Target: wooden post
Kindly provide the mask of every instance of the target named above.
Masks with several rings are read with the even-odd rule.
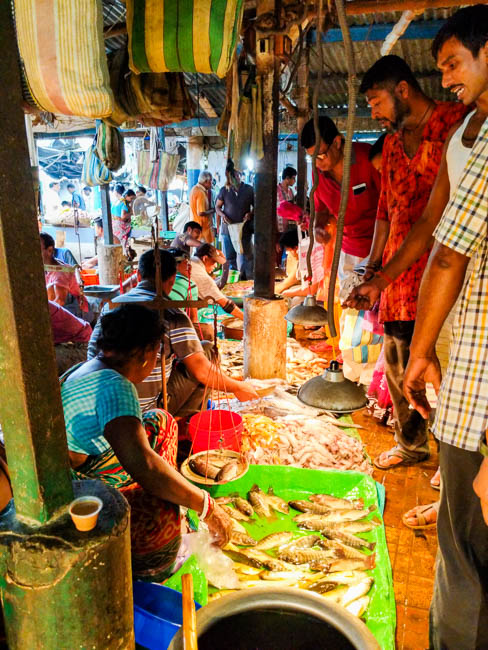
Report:
[[[304,208],[306,204],[307,184],[307,169],[306,152],[300,143],[300,134],[304,125],[308,120],[310,115],[309,100],[309,49],[307,45],[304,50],[297,72],[297,110],[298,108],[297,123],[298,142],[297,149],[297,205]]]
[[[104,245],[111,245],[114,243],[112,227],[111,208],[109,189],[109,184],[105,184],[100,186],[100,191],[102,214],[102,218],[104,233]]]
[[[263,140],[264,157],[256,163],[254,220],[255,228],[254,275],[254,295],[270,299],[274,297],[275,265],[277,170],[278,144],[279,77],[279,59],[274,56],[274,38],[264,33],[256,32],[256,59],[257,75],[260,79],[262,86]],[[275,11],[275,0],[258,0],[256,9],[257,15]]]
[[[115,244],[109,245],[105,244],[99,244],[97,249],[99,278],[100,285],[119,285],[119,274],[121,270],[121,264],[123,257],[123,249],[121,244]]]
[[[161,222],[164,230],[169,230],[169,217],[167,195],[167,191],[161,191],[159,192],[161,199],[161,213],[160,211],[161,218]],[[165,144],[165,134],[164,127],[160,127],[158,130],[158,135],[163,151],[166,149]]]
[[[14,499],[0,519],[0,596],[10,650],[29,648],[103,648],[109,650],[134,647],[130,558],[129,507],[121,494],[97,481],[71,482],[66,435],[50,322],[22,106],[22,97],[17,46],[9,2],[0,4],[0,40],[2,44],[0,110],[5,125],[0,130],[0,327],[0,420],[4,434]],[[87,534],[76,531],[66,509],[75,494],[79,496],[91,494],[102,498],[103,506],[96,528]]]
[[[255,297],[245,298],[244,307],[244,376],[259,379],[279,378],[286,379],[286,323],[285,316],[288,310],[286,299],[271,300]]]

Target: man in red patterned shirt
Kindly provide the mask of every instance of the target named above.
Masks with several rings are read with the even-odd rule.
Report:
[[[366,95],[373,117],[390,133],[385,140],[383,152],[381,190],[374,236],[367,271],[370,278],[375,272],[382,277],[381,264],[386,264],[396,253],[412,227],[421,216],[426,206],[439,169],[444,142],[451,127],[463,117],[467,110],[463,105],[450,102],[436,102],[424,94],[408,65],[400,57],[389,55],[378,60],[365,74],[360,90]],[[416,410],[412,410],[403,394],[403,380],[415,323],[418,292],[422,276],[428,257],[429,250],[394,281],[389,283],[381,295],[379,316],[384,325],[384,347],[386,376],[395,411],[395,446],[379,455],[374,461],[377,468],[388,469],[403,464],[411,464],[423,461],[429,456],[427,422]]]

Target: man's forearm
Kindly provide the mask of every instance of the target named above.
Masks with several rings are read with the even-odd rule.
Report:
[[[432,251],[424,273],[419,293],[416,322],[413,339],[410,348],[410,356],[423,357],[428,357],[432,355],[440,331],[444,322],[455,303],[459,295],[463,285],[465,273],[469,262],[468,258],[440,244],[436,243]]]
[[[389,222],[381,219],[377,219],[375,225],[374,235],[369,258],[369,264],[381,264],[384,250],[389,236],[390,226]]]

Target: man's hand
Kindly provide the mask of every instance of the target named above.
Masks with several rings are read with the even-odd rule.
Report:
[[[403,390],[407,399],[414,408],[426,419],[428,419],[431,408],[426,396],[426,383],[432,383],[437,394],[440,387],[442,376],[439,361],[434,351],[430,357],[416,357],[411,354],[405,373],[403,383]]]
[[[223,220],[225,224],[230,225],[232,223],[230,219],[224,214],[223,216]]]
[[[377,278],[362,283],[353,289],[353,290],[344,303],[345,307],[361,310],[362,309],[367,310],[372,308],[379,298],[381,291]]]
[[[483,462],[482,462],[478,473],[473,482],[473,488],[475,493],[480,499],[482,512],[485,523],[488,525],[488,458],[484,458]]]
[[[259,396],[254,387],[250,384],[246,382],[240,382],[239,389],[233,391],[236,398],[241,402],[259,399]]]
[[[246,222],[251,220],[252,218],[252,214],[249,212],[248,212],[244,215],[243,222],[243,223],[247,223]]]
[[[226,545],[229,542],[232,529],[232,523],[230,518],[218,504],[215,504],[214,510],[205,520],[205,522],[208,526],[209,530],[213,537],[216,544],[221,547]]]

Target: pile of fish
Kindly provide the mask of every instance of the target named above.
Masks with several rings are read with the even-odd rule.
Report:
[[[346,433],[337,426],[326,419],[291,414],[287,416],[277,416],[272,420],[266,416],[241,412],[244,422],[244,430],[242,436],[242,450],[251,464],[274,464],[315,469],[332,469],[357,471],[372,474],[372,467],[370,461],[364,454],[362,442]]]
[[[375,543],[366,540],[358,535],[371,531],[380,524],[379,520],[366,518],[375,510],[375,505],[365,509],[362,499],[353,500],[337,498],[327,494],[314,494],[307,500],[285,501],[274,493],[271,487],[266,493],[255,484],[248,494],[248,500],[238,496],[221,497],[216,500],[231,518],[233,525],[231,541],[223,550],[234,562],[234,570],[239,579],[241,589],[267,587],[273,580],[284,586],[295,587],[310,590],[330,601],[341,605],[357,616],[364,616],[370,601],[369,592],[375,580],[368,572],[375,568]],[[286,514],[293,519],[299,530],[283,530],[269,534],[257,541],[244,526],[276,519],[276,513]],[[235,590],[221,590],[212,595],[211,599],[221,597]],[[283,526],[290,522],[284,519]]]
[[[307,380],[323,372],[325,368],[329,365],[327,360],[320,357],[311,351],[302,347],[294,339],[288,338],[286,351],[287,359],[287,381],[288,385],[296,389],[300,387]],[[243,366],[243,343],[238,341],[219,340],[218,345],[219,349],[221,366],[224,372],[237,379],[243,379],[244,375]]]

